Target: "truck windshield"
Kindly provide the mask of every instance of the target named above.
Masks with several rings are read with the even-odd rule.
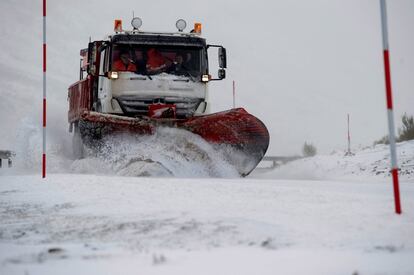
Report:
[[[161,46],[151,47],[151,46],[115,44],[112,49],[111,67],[113,71],[130,71],[145,75],[154,75],[164,73],[186,76],[193,78],[199,78],[206,69],[203,64],[207,62],[202,62],[203,52],[202,48],[192,47]]]

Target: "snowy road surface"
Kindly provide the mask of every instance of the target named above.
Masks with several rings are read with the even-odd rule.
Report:
[[[352,182],[348,181],[316,181],[257,179],[200,179],[144,178],[66,174],[52,174],[44,181],[38,176],[0,176],[0,274],[350,274],[414,274],[414,184],[404,181],[401,186],[404,215],[398,216],[393,213],[393,201],[391,185],[383,181]]]

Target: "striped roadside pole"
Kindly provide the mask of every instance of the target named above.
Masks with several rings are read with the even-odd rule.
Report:
[[[380,0],[382,29],[383,45],[384,67],[385,74],[386,94],[387,109],[389,132],[389,141],[391,153],[391,171],[393,180],[393,184],[395,204],[395,211],[398,215],[402,213],[400,198],[397,158],[396,154],[395,135],[394,117],[393,113],[392,94],[391,77],[389,55],[388,31],[387,26],[387,19],[386,0]]]
[[[347,153],[350,155],[351,154],[350,143],[350,118],[348,113],[347,115],[347,119],[348,135],[348,149]]]
[[[235,108],[235,82],[233,79],[233,108]]]
[[[46,0],[43,0],[43,140],[42,161],[42,178],[46,178]]]

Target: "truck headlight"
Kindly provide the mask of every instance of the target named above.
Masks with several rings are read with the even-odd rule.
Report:
[[[202,82],[208,82],[211,78],[212,77],[208,74],[206,74],[202,75],[202,79],[201,77]]]
[[[110,72],[109,71],[108,77],[111,79],[118,79],[119,77],[119,76],[118,72],[114,71]]]

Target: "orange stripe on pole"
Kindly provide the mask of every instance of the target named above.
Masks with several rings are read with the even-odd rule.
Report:
[[[43,44],[43,72],[46,72],[46,44]]]
[[[390,61],[389,54],[388,50],[384,50],[384,67],[386,86],[386,93],[387,107],[388,109],[392,109],[393,108],[392,95],[391,76],[390,67]]]
[[[46,176],[46,155],[47,154],[43,153],[42,158],[42,178],[45,178]]]
[[[401,214],[402,212],[401,208],[400,195],[398,180],[398,169],[392,169],[391,173],[392,173],[394,191],[395,203],[395,210],[397,214]]]
[[[46,100],[44,97],[43,102],[43,127],[46,127]]]
[[[43,0],[43,136],[42,169],[42,178],[46,178],[46,56],[47,52],[46,43],[46,0]]]

